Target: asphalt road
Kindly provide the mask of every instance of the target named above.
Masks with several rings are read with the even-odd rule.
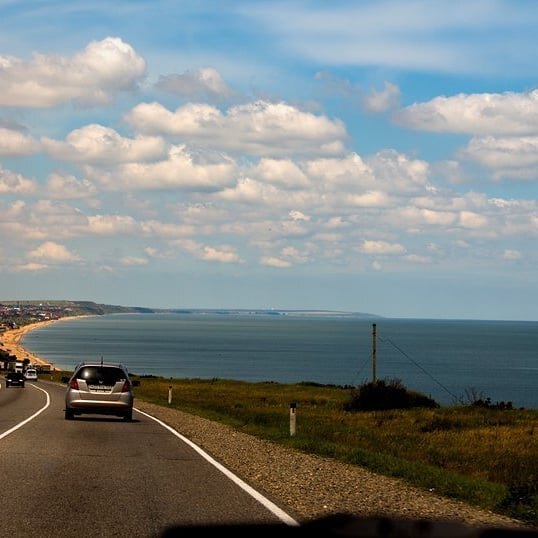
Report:
[[[46,381],[28,382],[25,388],[12,387],[5,389],[3,375],[0,379],[0,536],[47,537],[100,536],[156,537],[184,529],[261,525],[294,528],[294,520],[270,501],[249,487],[188,441],[145,414],[135,411],[133,422],[125,422],[120,418],[85,414],[71,421],[64,420],[63,405],[64,387]]]

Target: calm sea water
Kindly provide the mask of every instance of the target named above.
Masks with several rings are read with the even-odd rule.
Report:
[[[309,381],[326,384],[358,385],[374,377],[373,352],[375,342],[375,375],[377,379],[399,379],[406,387],[429,395],[444,405],[467,399],[470,393],[491,398],[492,402],[510,401],[516,406],[538,408],[538,322],[382,319],[370,320],[324,316],[203,314],[187,313],[183,314],[120,314],[70,319],[35,330],[25,335],[22,343],[30,351],[65,369],[73,369],[77,362],[84,360],[123,362],[132,373],[179,378],[213,378],[290,383]],[[376,330],[373,338],[373,322]]]

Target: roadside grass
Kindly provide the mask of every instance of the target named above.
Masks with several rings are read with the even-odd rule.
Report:
[[[169,379],[153,377],[140,377],[140,385],[135,390],[136,398],[159,405],[170,407],[229,425],[243,432],[303,451],[366,467],[375,472],[404,479],[417,486],[499,513],[538,525],[538,409],[504,409],[460,404],[448,407],[397,409],[374,411],[346,411],[356,388],[308,383],[292,384],[256,383],[219,379]],[[293,436],[291,430],[291,404],[295,405]]]

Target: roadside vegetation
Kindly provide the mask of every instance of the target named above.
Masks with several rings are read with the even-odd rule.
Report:
[[[173,408],[227,424],[240,431],[303,451],[366,467],[375,472],[404,479],[413,484],[468,503],[538,525],[538,409],[515,409],[503,402],[494,403],[470,390],[467,395],[469,401],[443,408],[423,395],[407,391],[397,380],[384,380],[355,387],[346,387],[308,383],[295,384],[255,383],[218,379],[168,379],[153,377],[140,377],[140,386],[136,388],[136,398],[156,404]]]

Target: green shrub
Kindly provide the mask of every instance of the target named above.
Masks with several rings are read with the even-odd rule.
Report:
[[[414,407],[420,407],[435,408],[440,406],[434,400],[422,394],[412,391],[408,391],[397,378],[366,383],[360,386],[352,392],[350,400],[344,404],[344,411],[351,411],[383,410],[392,409],[406,409]]]

